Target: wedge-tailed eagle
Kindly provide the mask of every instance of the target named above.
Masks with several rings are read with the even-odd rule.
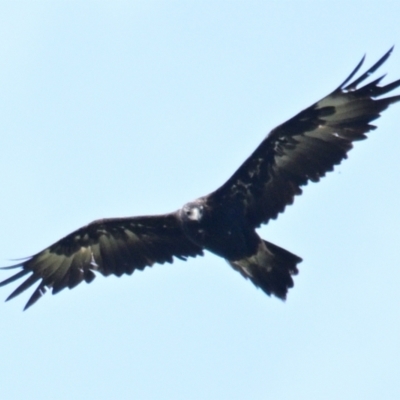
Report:
[[[185,204],[182,208],[170,214],[97,220],[71,233],[44,250],[16,265],[3,268],[8,269],[20,268],[19,272],[0,283],[1,287],[29,274],[29,276],[6,300],[12,299],[39,281],[25,308],[32,306],[50,287],[54,295],[66,287],[71,289],[83,281],[90,283],[98,272],[105,276],[129,274],[157,263],[172,263],[174,257],[182,260],[200,255],[207,250],[223,258],[244,277],[249,279],[267,294],[285,299],[289,288],[293,286],[293,275],[298,273],[297,265],[302,259],[286,250],[260,238],[255,229],[275,218],[302,193],[302,188],[309,180],[316,182],[346,157],[354,141],[365,139],[366,133],[376,128],[371,123],[390,105],[400,100],[400,95],[381,97],[400,86],[400,79],[380,87],[383,76],[359,87],[362,83],[388,59],[393,47],[376,63],[357,79],[352,80],[363,64],[364,57],[346,80],[330,94],[271,131],[251,155],[222,186],[210,194]]]

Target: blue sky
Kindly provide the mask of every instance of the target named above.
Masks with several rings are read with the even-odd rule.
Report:
[[[269,130],[337,88],[366,52],[368,67],[393,45],[397,46],[380,73],[388,73],[387,82],[400,78],[400,7],[395,1],[313,2],[282,1],[144,2],[6,2],[0,2],[0,102],[1,133],[0,264],[9,265],[11,259],[32,255],[73,230],[98,218],[165,213],[220,186],[256,147]],[[309,185],[280,218],[259,230],[261,236],[304,258],[286,303],[268,297],[213,254],[186,262],[158,265],[127,277],[99,277],[90,285],[85,284],[52,297],[49,293],[27,312],[22,312],[28,293],[0,306],[0,386],[3,399],[204,399],[388,399],[400,397],[400,332],[399,191],[400,104],[386,111],[367,141],[357,143],[348,160],[321,182]],[[5,299],[14,286],[0,288],[0,296]]]

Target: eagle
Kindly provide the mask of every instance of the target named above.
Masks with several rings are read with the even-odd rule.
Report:
[[[302,187],[310,181],[317,182],[343,160],[355,142],[366,138],[366,133],[376,128],[371,122],[379,117],[381,112],[390,105],[400,100],[400,95],[381,97],[400,86],[400,79],[385,85],[380,85],[383,75],[369,83],[364,82],[390,57],[393,47],[364,73],[355,78],[364,61],[365,55],[342,84],[327,96],[272,130],[255,150],[222,186],[213,192],[188,203],[178,210],[169,214],[118,218],[100,219],[76,230],[42,251],[14,265],[2,269],[18,269],[17,273],[0,283],[3,286],[29,275],[5,300],[11,299],[38,283],[24,309],[30,307],[50,288],[54,295],[67,287],[71,289],[83,281],[91,283],[97,274],[122,276],[155,264],[172,263],[175,258],[182,260],[202,255],[207,250],[225,259],[231,267],[267,294],[285,300],[290,287],[294,285],[293,278],[298,272],[298,264],[303,260],[296,255],[263,239],[257,233],[255,229],[275,218],[302,193]]]

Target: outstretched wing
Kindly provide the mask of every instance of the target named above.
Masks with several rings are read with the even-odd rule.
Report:
[[[45,292],[47,288],[52,288],[52,294],[57,293],[67,287],[71,289],[83,281],[90,283],[95,277],[95,270],[106,276],[113,274],[117,276],[124,274],[132,274],[135,269],[143,269],[156,263],[172,263],[173,256],[184,260],[190,256],[203,255],[202,249],[188,240],[182,232],[178,218],[176,213],[162,215],[98,220],[73,232],[46,249],[21,263],[4,269],[23,268],[18,273],[0,283],[1,287],[31,273],[31,275],[6,299],[8,300],[20,294],[38,281],[41,281],[26,305],[25,309],[35,303]]]
[[[365,133],[376,128],[369,123],[379,117],[381,112],[391,104],[400,100],[400,96],[381,98],[380,97],[400,86],[400,79],[384,86],[378,86],[383,76],[362,87],[357,87],[382,65],[390,55],[392,48],[372,67],[358,78],[350,82],[362,65],[364,57],[350,75],[338,88],[329,95],[273,130],[225,184],[207,197],[207,201],[219,204],[240,203],[244,206],[244,212],[250,225],[255,227],[277,217],[279,213],[284,211],[286,206],[293,203],[294,196],[302,193],[301,186],[306,185],[309,180],[316,182],[345,158],[347,153],[352,147],[352,141],[366,139]]]

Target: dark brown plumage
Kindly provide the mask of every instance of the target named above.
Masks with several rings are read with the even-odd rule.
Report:
[[[224,184],[214,192],[187,204],[174,213],[164,215],[98,220],[68,235],[51,246],[19,264],[4,269],[21,268],[19,272],[0,283],[3,286],[25,276],[31,274],[6,300],[15,297],[34,284],[40,282],[24,308],[29,307],[39,299],[48,287],[54,294],[67,287],[72,288],[83,281],[90,282],[95,278],[94,270],[106,276],[112,274],[120,276],[157,263],[173,262],[173,256],[183,260],[203,254],[203,250],[208,250],[226,259],[232,267],[269,295],[273,294],[282,299],[286,298],[288,289],[293,286],[292,276],[298,272],[297,266],[301,258],[260,238],[254,230],[260,225],[274,219],[302,192],[301,188],[310,180],[316,182],[345,158],[354,141],[365,139],[366,133],[375,128],[371,123],[390,105],[400,100],[400,95],[380,98],[400,86],[400,80],[383,86],[378,86],[383,77],[358,87],[388,59],[392,48],[379,61],[357,79],[351,81],[363,63],[364,57],[346,80],[330,94],[271,131],[254,152]]]

